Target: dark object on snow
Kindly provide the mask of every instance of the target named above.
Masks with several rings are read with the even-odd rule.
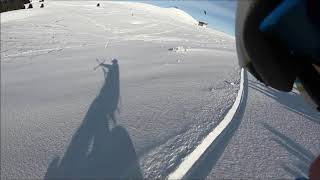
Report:
[[[111,64],[101,64],[104,75],[104,84],[92,103],[91,103],[82,123],[74,135],[64,155],[61,159],[57,157],[50,163],[45,176],[44,179],[143,179],[143,178],[136,152],[129,134],[125,128],[115,124],[114,114],[118,107],[120,95],[120,90],[119,65],[117,60],[113,59]],[[110,129],[111,121],[114,121],[114,127]]]
[[[40,8],[44,8],[44,4],[42,3],[40,6]]]
[[[100,3],[99,4],[98,2],[97,7],[100,7]]]
[[[319,173],[320,165],[320,154],[313,162],[310,166],[309,172],[309,176],[310,180],[315,179],[319,179],[320,177],[320,171]]]
[[[39,0],[39,2],[44,2],[44,0]]]
[[[204,14],[207,15],[206,9],[205,11],[204,9]]]
[[[208,23],[201,21],[199,21],[198,25],[200,26],[207,27]]]
[[[25,9],[25,8],[24,4],[29,3],[29,0],[0,0],[0,12],[12,11],[13,10]]]
[[[28,9],[34,8],[33,7],[33,5],[31,3],[28,5]]]

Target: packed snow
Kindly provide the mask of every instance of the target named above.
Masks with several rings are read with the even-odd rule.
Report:
[[[68,177],[123,177],[164,178],[178,166],[182,159],[196,147],[201,141],[219,122],[234,102],[239,86],[239,72],[233,37],[211,29],[197,26],[197,21],[186,13],[175,8],[162,8],[137,2],[100,2],[100,7],[96,7],[96,3],[92,1],[45,1],[45,8],[41,9],[35,3],[34,8],[1,13],[1,179]],[[97,59],[111,65],[111,58],[117,58],[119,72],[101,67],[94,69],[98,64]],[[113,93],[119,94],[119,106],[115,101]],[[110,118],[114,112],[116,123]],[[119,83],[118,90],[113,87]],[[168,49],[178,49],[175,52]],[[103,119],[95,122],[94,119]]]
[[[320,113],[316,112],[305,102],[296,89],[289,93],[281,92],[265,86],[256,80],[250,74],[248,84],[247,96],[244,102],[245,107],[239,115],[238,123],[235,124],[228,135],[224,136],[224,140],[228,145],[221,144],[212,149],[214,151],[208,159],[212,159],[214,163],[211,162],[209,167],[203,171],[199,170],[198,174],[202,174],[198,178],[216,179],[222,177],[228,179],[236,177],[242,179],[287,179],[308,178],[310,165],[320,153]]]
[[[241,179],[287,179],[308,178],[310,165],[320,153],[320,114],[307,105],[296,89],[289,93],[278,91],[264,85],[256,80],[253,76],[249,75],[249,81],[247,81],[245,91],[239,111],[230,126],[223,131],[225,131],[218,141],[209,148],[207,154],[189,174],[188,178],[205,179],[219,179],[222,177],[226,179],[240,178]]]

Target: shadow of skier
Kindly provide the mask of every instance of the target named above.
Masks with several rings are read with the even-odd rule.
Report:
[[[70,144],[62,160],[59,162],[59,158],[55,158],[50,164],[44,179],[84,179],[88,178],[92,179],[113,178],[119,179],[128,178],[142,179],[142,176],[137,157],[133,144],[127,131],[122,126],[116,126],[115,112],[118,108],[120,92],[119,79],[119,67],[117,60],[113,60],[111,65],[109,64],[102,64],[105,80],[100,92],[90,106],[81,125],[77,131],[73,136]],[[112,120],[115,127],[111,129],[109,120]],[[105,68],[109,69],[107,72]]]

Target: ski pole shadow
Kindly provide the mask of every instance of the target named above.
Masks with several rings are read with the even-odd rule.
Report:
[[[50,163],[45,176],[44,179],[117,179],[122,179],[129,178],[142,179],[142,175],[138,161],[137,155],[130,137],[128,133],[124,127],[118,126],[116,124],[115,114],[118,108],[120,92],[119,71],[119,66],[117,62],[113,61],[112,64],[102,64],[104,75],[104,83],[99,93],[91,104],[86,114],[82,123],[73,136],[71,141],[62,159],[61,160],[57,157]],[[113,125],[111,129],[111,121]]]
[[[283,162],[279,163],[282,168],[287,172],[293,176],[297,178],[305,176],[308,176],[308,171],[309,167],[312,162],[316,157],[314,154],[293,140],[277,130],[266,123],[262,123],[262,126],[276,136],[270,140],[272,140],[281,146],[292,155],[294,155],[297,159],[289,165],[288,164],[288,163]]]
[[[231,122],[227,127],[219,136],[213,144],[211,144],[207,151],[195,165],[188,173],[184,179],[206,179],[206,178],[215,166],[218,161],[225,150],[230,141],[241,123],[241,121],[245,112],[246,104],[247,104],[248,90],[248,80],[246,71],[245,70],[244,81],[244,88],[243,95],[241,101],[240,106]]]
[[[320,124],[320,113],[317,112],[304,103],[304,101],[300,95],[296,93],[292,92],[288,93],[289,92],[284,92],[278,91],[272,88],[268,88],[259,82],[248,80],[250,81],[249,86],[251,88],[257,91],[262,93],[267,96],[275,100],[281,104],[282,104],[285,109],[289,111],[293,112],[309,120],[318,124]]]

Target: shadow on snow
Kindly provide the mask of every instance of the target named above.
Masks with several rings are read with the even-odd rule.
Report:
[[[283,162],[280,163],[280,166],[287,172],[293,176],[297,178],[305,176],[306,178],[308,175],[308,171],[309,167],[312,162],[316,157],[312,152],[306,149],[302,146],[290,138],[280,132],[266,123],[262,123],[263,126],[268,130],[275,135],[275,138],[272,138],[272,140],[279,144],[291,154],[295,156],[297,159],[290,166]]]
[[[283,162],[280,163],[280,166],[288,173],[297,178],[304,177],[308,177],[308,171],[309,167],[312,162],[316,157],[308,150],[288,137],[266,123],[262,123],[263,127],[265,128],[275,135],[276,137],[271,139],[275,142],[281,146],[297,158],[295,161],[290,164]],[[300,95],[291,91],[290,93],[278,91],[272,88],[268,88],[259,82],[250,81],[254,83],[250,83],[249,87],[261,93],[262,93],[268,97],[273,99],[282,104],[285,109],[289,111],[293,112],[315,123],[320,124],[320,118],[319,113],[312,109],[304,103],[304,101]]]
[[[316,123],[320,124],[320,118],[319,113],[312,109],[307,105],[304,102],[304,101],[300,95],[293,92],[288,93],[275,90],[276,89],[268,88],[266,87],[259,82],[252,81],[250,81],[254,83],[249,83],[249,87],[260,92],[269,97],[277,101],[281,104],[282,104],[285,109],[295,113],[307,119]]]
[[[119,97],[120,97],[119,66],[116,60],[111,64],[103,64],[104,80],[105,80],[100,92],[90,106],[86,115],[82,123],[79,128],[73,136],[68,148],[64,156],[60,161],[58,157],[51,161],[44,179],[60,178],[67,179],[100,178],[134,178],[141,179],[142,176],[137,157],[133,144],[128,133],[124,127],[116,126],[116,122],[115,113],[118,109]],[[113,124],[113,128],[110,128],[110,120]]]

